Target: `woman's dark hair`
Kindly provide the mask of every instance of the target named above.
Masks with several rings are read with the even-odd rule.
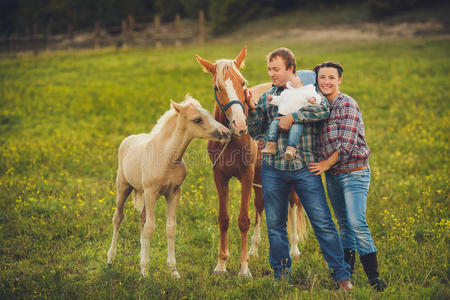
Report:
[[[342,76],[343,70],[342,66],[338,63],[330,61],[328,61],[321,64],[315,66],[313,70],[316,74],[317,77],[319,72],[319,71],[321,68],[325,68],[329,67],[334,68],[336,69],[338,73],[338,77],[341,78]]]

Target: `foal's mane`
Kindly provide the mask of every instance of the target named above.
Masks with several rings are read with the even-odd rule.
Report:
[[[247,83],[247,81],[243,75],[240,72],[236,66],[234,62],[234,60],[228,59],[221,59],[216,61],[216,76],[215,85],[218,87],[219,83],[224,82],[225,77],[225,73],[228,72],[234,76],[237,77]]]
[[[155,125],[152,129],[150,133],[150,138],[152,138],[156,135],[161,132],[163,128],[174,129],[176,125],[176,118],[178,115],[174,108],[172,107],[167,111],[160,117]],[[183,106],[186,106],[191,104],[198,108],[202,108],[199,102],[195,99],[189,96],[189,97],[179,104]],[[172,130],[168,131],[172,133]]]

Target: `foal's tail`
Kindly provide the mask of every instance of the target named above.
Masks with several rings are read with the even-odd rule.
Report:
[[[137,191],[138,190],[133,189],[132,194],[133,196],[135,209],[141,213],[144,207],[144,199],[143,194],[145,193],[141,192]]]
[[[307,220],[305,212],[303,206],[301,205],[296,204],[295,207],[296,205],[297,229],[298,233],[300,242],[304,242],[306,240],[307,234]]]

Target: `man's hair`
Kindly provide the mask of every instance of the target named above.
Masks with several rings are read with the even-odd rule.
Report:
[[[295,75],[296,71],[296,60],[295,56],[293,52],[287,48],[278,48],[267,55],[267,61],[270,62],[278,56],[282,58],[285,64],[286,70],[290,68],[292,65],[293,69],[293,72]]]
[[[338,73],[338,77],[341,78],[342,76],[343,70],[342,66],[338,63],[336,62],[328,61],[321,64],[316,65],[313,70],[316,74],[316,76],[318,76],[319,70],[322,68],[328,68],[326,67],[334,68],[336,69]]]

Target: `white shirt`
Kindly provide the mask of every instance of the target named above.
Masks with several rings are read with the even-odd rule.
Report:
[[[304,107],[311,106],[315,106],[320,104],[322,100],[320,95],[316,91],[315,86],[311,84],[297,88],[293,88],[289,82],[287,82],[287,88],[283,90],[279,96],[273,95],[272,101],[269,102],[270,105],[278,106],[278,113],[283,115],[287,115],[297,111]],[[315,98],[315,103],[313,104],[309,103],[307,100],[311,98]]]

